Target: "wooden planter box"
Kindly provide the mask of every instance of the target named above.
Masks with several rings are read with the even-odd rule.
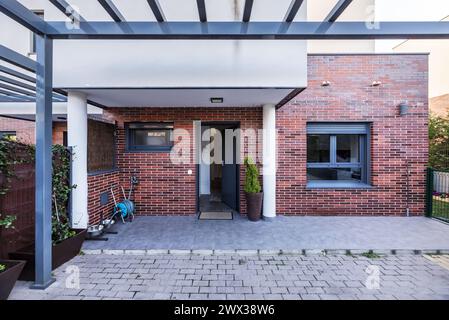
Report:
[[[69,238],[58,244],[52,247],[52,270],[53,270],[70,260],[79,254],[86,235],[86,230],[76,230],[77,234],[73,237]],[[19,278],[20,280],[29,281],[35,281],[35,251],[34,244],[16,251],[9,254],[10,259],[19,260],[23,260],[27,262]]]
[[[0,300],[6,300],[11,292],[17,280],[25,265],[25,261],[4,260],[0,260],[0,264],[6,265],[6,270],[0,273]]]

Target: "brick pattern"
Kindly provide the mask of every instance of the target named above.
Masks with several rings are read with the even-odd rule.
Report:
[[[426,55],[352,55],[330,56],[310,55],[308,63],[308,88],[283,107],[277,113],[278,143],[277,199],[277,211],[282,214],[311,215],[405,215],[408,198],[412,215],[420,215],[424,214],[425,196],[425,173],[428,157],[427,127],[428,123],[428,60]],[[306,123],[310,121],[364,121],[372,123],[371,142],[371,155],[372,189],[366,190],[330,190],[326,189],[308,190],[306,186]],[[400,116],[397,105],[402,102],[407,102],[412,106],[406,116]],[[370,86],[373,81],[381,81],[382,85],[378,87]],[[409,190],[407,190],[407,165],[410,169],[409,182]],[[331,85],[327,87],[321,87],[322,81],[330,81]]]
[[[239,121],[241,129],[262,127],[262,113],[261,108],[215,108],[211,109],[201,108],[110,108],[107,113],[114,116],[118,123],[117,142],[117,163],[121,171],[121,180],[124,187],[128,188],[130,175],[137,171],[139,182],[135,192],[135,199],[138,214],[155,215],[173,214],[177,215],[194,214],[196,210],[196,167],[194,163],[195,147],[192,140],[188,163],[180,164],[171,163],[169,152],[126,152],[125,147],[125,136],[124,123],[136,121],[167,121],[174,122],[174,129],[185,129],[193,141],[194,133],[193,120],[210,121]],[[245,202],[243,190],[244,169],[242,164],[240,171],[240,183],[241,187],[240,200],[241,212],[245,212]],[[242,144],[247,151],[249,146],[244,140]],[[192,170],[192,175],[187,175],[188,169]]]
[[[97,224],[101,221],[102,217],[105,219],[111,215],[113,211],[114,205],[112,196],[110,190],[110,188],[119,184],[120,178],[120,171],[114,171],[114,172],[92,175],[88,176],[88,204],[89,220],[89,224]],[[105,205],[101,205],[100,200],[100,195],[104,192],[108,192],[108,203]],[[114,189],[116,196],[118,196],[118,191],[116,186]]]
[[[56,144],[63,145],[63,138],[64,132],[67,132],[67,122],[53,122],[53,144]]]
[[[9,118],[0,116],[0,131],[15,131],[17,136],[18,141],[27,144],[35,144],[35,125],[33,121],[29,121]]]
[[[425,203],[425,172],[428,155],[427,129],[428,121],[428,57],[424,55],[310,55],[308,62],[309,87],[277,111],[278,147],[277,196],[277,214],[290,215],[404,215],[408,202],[411,215],[423,215]],[[169,153],[125,152],[124,122],[137,121],[173,121],[176,129],[185,129],[193,139],[193,121],[240,121],[242,129],[251,128],[262,129],[262,108],[111,108],[105,112],[105,116],[118,122],[118,166],[121,170],[120,179],[126,187],[129,183],[129,177],[136,169],[141,180],[135,195],[138,214],[149,215],[173,214],[177,215],[192,214],[196,212],[196,167],[193,160],[186,164],[171,164]],[[306,123],[316,121],[371,122],[371,189],[306,189]],[[245,213],[245,202],[243,190],[244,169],[241,165],[241,183],[240,203],[241,213]],[[402,102],[408,102],[411,106],[407,115],[400,117],[398,105]],[[371,87],[372,81],[382,81],[382,86]],[[332,84],[327,87],[320,86],[323,81],[328,81]],[[90,186],[96,188],[95,181],[91,179]],[[193,141],[190,158],[194,157]],[[194,174],[187,175],[189,168]],[[243,155],[248,150],[245,144]]]

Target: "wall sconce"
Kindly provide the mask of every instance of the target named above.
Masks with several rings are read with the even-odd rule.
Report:
[[[323,81],[321,84],[322,87],[325,87],[330,86],[330,82],[328,81]]]
[[[381,85],[383,83],[380,81],[373,81],[371,86],[373,87],[377,87]]]
[[[399,111],[399,115],[402,116],[406,115],[408,113],[409,105],[406,103],[401,103],[398,105]]]

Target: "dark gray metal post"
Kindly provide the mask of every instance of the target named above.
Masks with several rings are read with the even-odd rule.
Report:
[[[52,243],[51,234],[52,230],[51,226],[52,210],[52,153],[51,149],[52,143],[52,40],[46,36],[42,36],[36,35],[36,42],[37,63],[36,76],[36,153],[35,157],[36,161],[36,165],[35,224],[35,283],[31,286],[36,289],[46,289],[54,280],[51,275],[52,269]]]

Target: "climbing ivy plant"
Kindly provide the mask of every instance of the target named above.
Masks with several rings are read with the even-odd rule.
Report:
[[[53,167],[52,184],[53,188],[52,225],[52,239],[54,244],[61,242],[77,234],[72,230],[70,228],[68,213],[69,198],[71,190],[77,186],[73,185],[70,185],[70,168],[71,154],[68,148],[61,145],[53,145],[52,149],[53,155]]]
[[[52,206],[52,238],[54,245],[75,235],[74,231],[70,229],[68,213],[68,207],[70,191],[77,186],[70,184],[70,168],[71,154],[70,150],[61,145],[53,145],[52,148],[53,159],[52,163],[53,167],[52,182],[53,189]],[[14,170],[14,166],[21,163],[35,163],[35,146],[24,144],[7,139],[0,139],[0,172],[3,179],[0,179],[0,195],[6,195],[15,176]]]
[[[34,162],[34,157],[35,149],[33,145],[29,145],[20,143],[12,140],[8,138],[0,139],[0,173],[2,173],[2,178],[0,181],[0,195],[5,195],[10,187],[11,180],[15,175],[13,169],[15,165],[23,163],[30,163]]]

